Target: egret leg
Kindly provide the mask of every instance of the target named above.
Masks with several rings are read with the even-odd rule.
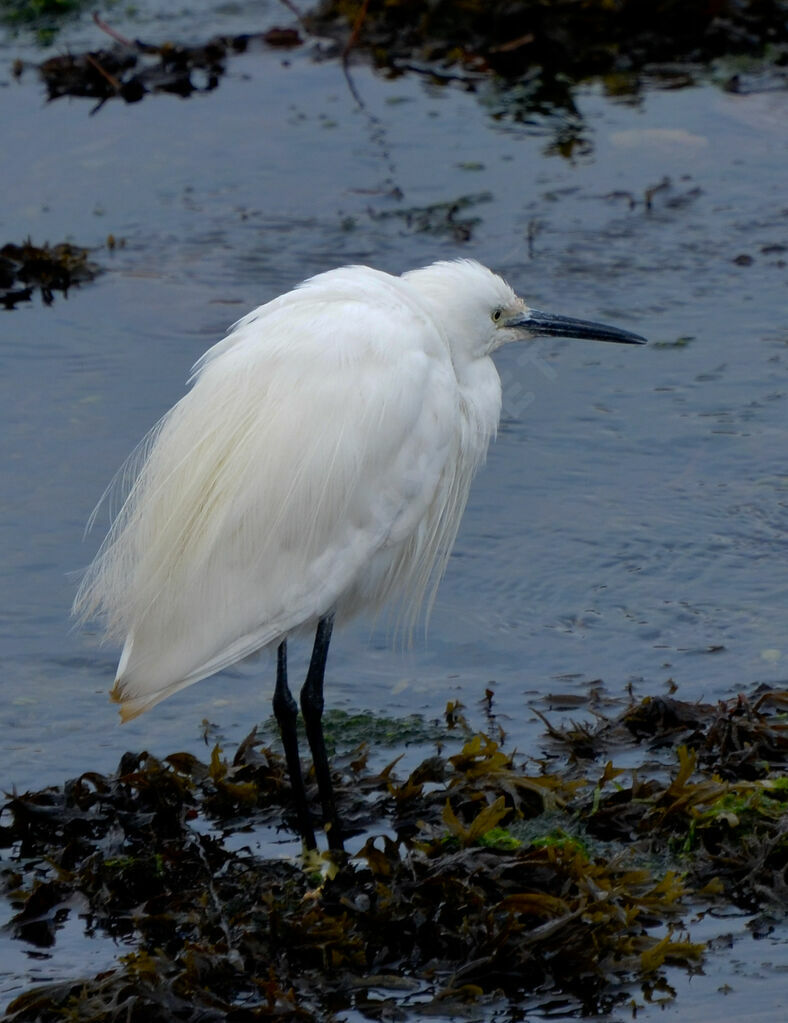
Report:
[[[333,612],[318,620],[314,645],[306,680],[300,694],[301,707],[311,751],[327,834],[329,849],[340,851],[344,849],[336,808],[322,726],[324,673],[333,626],[334,616]]]
[[[314,830],[308,808],[306,794],[300,764],[296,724],[298,709],[287,682],[287,643],[284,639],[279,645],[277,652],[277,671],[276,684],[273,699],[273,710],[280,730],[296,808],[299,828],[306,848],[311,851],[317,847]]]

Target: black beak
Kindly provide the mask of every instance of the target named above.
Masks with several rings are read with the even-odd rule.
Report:
[[[534,309],[530,309],[507,321],[505,326],[524,329],[533,337],[544,336],[563,337],[629,344],[646,344],[647,340],[638,334],[615,327],[590,321],[547,313]]]

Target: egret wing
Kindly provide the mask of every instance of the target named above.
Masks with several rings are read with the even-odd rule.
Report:
[[[378,605],[397,588],[419,600],[452,525],[441,512],[448,472],[459,433],[457,386],[445,343],[431,321],[392,299],[387,308],[357,297],[352,300],[292,303],[242,320],[221,350],[208,354],[189,393],[171,410],[154,433],[134,485],[105,547],[83,587],[82,603],[106,613],[110,629],[127,636],[114,691],[128,717],[336,608],[345,616],[365,605]]]

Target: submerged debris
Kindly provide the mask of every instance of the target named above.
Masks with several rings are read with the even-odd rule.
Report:
[[[65,297],[70,288],[94,279],[102,270],[88,258],[89,250],[70,243],[37,246],[29,239],[22,244],[7,243],[0,248],[0,303],[7,309],[13,309],[17,303],[31,300],[36,290],[39,290],[44,303],[48,305],[53,302],[53,291],[61,291]]]
[[[0,846],[9,849],[1,879],[14,911],[11,933],[36,949],[51,947],[69,914],[79,911],[89,932],[104,931],[129,949],[112,970],[28,991],[8,1005],[7,1020],[157,1020],[324,1019],[352,1008],[371,1019],[418,1006],[421,1011],[466,1012],[467,1003],[534,993],[571,999],[586,1012],[601,1012],[631,995],[631,984],[663,985],[666,964],[694,969],[703,951],[683,929],[689,909],[732,903],[778,915],[788,896],[788,785],[785,776],[788,692],[765,691],[713,708],[647,699],[598,732],[598,755],[615,740],[677,742],[665,773],[615,769],[611,762],[593,774],[520,764],[489,737],[472,733],[457,753],[432,755],[403,780],[395,777],[393,766],[370,772],[363,746],[334,761],[341,778],[337,794],[348,831],[370,836],[354,858],[326,854],[309,867],[256,854],[252,830],[290,816],[290,796],[282,759],[251,732],[230,762],[215,748],[208,764],[185,752],[160,760],[147,753],[125,755],[114,775],[86,773],[62,786],[10,797],[0,819]],[[740,765],[751,776],[752,759],[735,757],[747,746],[760,765],[757,779],[708,773],[703,761]]]
[[[370,217],[374,220],[395,219],[403,224],[406,233],[422,233],[440,237],[447,237],[457,244],[470,241],[474,230],[481,220],[478,216],[469,215],[468,211],[473,210],[477,205],[492,200],[492,195],[488,192],[460,196],[454,200],[435,203],[424,206],[374,212],[370,209]]]

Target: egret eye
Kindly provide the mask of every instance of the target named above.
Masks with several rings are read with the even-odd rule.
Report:
[[[500,321],[502,317],[502,310],[499,308],[492,313],[492,320],[496,323]]]

